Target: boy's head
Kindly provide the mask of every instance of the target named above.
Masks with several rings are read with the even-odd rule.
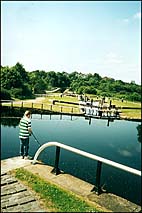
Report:
[[[25,116],[30,117],[31,113],[28,109],[24,114]]]

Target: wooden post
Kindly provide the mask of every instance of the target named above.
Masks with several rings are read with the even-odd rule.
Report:
[[[33,102],[32,104],[32,110],[33,108]]]
[[[62,111],[62,105],[61,107],[61,113]]]
[[[41,110],[43,110],[43,104],[41,104]]]
[[[50,110],[52,111],[52,104]]]
[[[72,114],[73,112],[73,106],[71,112]]]
[[[23,108],[23,102],[21,102],[21,108]]]

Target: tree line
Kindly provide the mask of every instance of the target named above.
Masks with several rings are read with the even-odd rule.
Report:
[[[62,93],[67,88],[73,92],[79,94],[91,94],[101,96],[114,97],[127,100],[134,101],[141,101],[141,86],[137,84],[132,80],[131,83],[127,83],[120,80],[116,80],[112,78],[106,77],[101,77],[98,73],[90,74],[92,73],[87,74],[83,74],[80,72],[75,71],[71,73],[50,71],[48,72],[41,70],[37,70],[30,72],[26,71],[22,64],[18,62],[16,65],[11,67],[7,66],[1,66],[1,99],[14,99],[16,98],[21,99],[34,98],[36,94],[42,94],[46,93],[46,90],[51,90],[59,87]]]

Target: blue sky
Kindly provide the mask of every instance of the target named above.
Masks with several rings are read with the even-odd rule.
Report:
[[[141,84],[141,5],[140,1],[5,1],[1,3],[1,46],[1,62],[2,66],[13,66],[19,61],[27,71],[39,70],[60,72],[64,71],[70,73],[75,71],[87,74],[88,73],[97,73],[102,77],[111,77],[116,80],[120,80],[127,82],[135,81],[137,84]]]

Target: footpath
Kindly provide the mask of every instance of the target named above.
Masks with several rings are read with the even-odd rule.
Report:
[[[38,175],[46,180],[59,186],[60,187],[72,192],[84,198],[84,199],[94,203],[99,209],[99,207],[105,212],[141,212],[141,207],[127,200],[110,193],[104,193],[97,195],[90,190],[95,186],[71,175],[64,173],[57,175],[51,173],[53,167],[38,162],[34,165],[32,164],[32,160],[25,160],[20,157],[15,157],[1,161],[1,212],[51,212],[47,209],[44,209],[42,204],[39,199],[35,194],[35,193],[30,190],[24,185],[15,179],[9,172],[10,170],[18,168],[23,167],[34,174]]]

